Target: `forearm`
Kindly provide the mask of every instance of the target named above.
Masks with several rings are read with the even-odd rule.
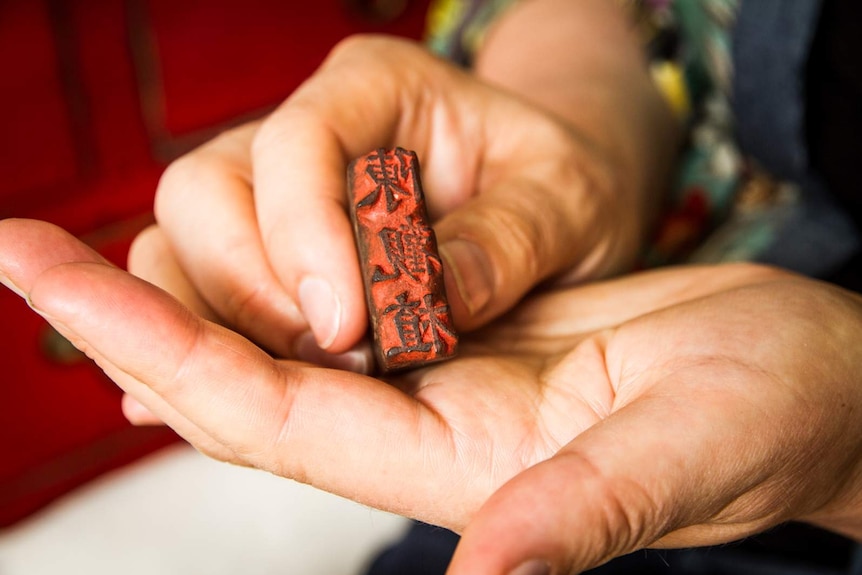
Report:
[[[624,10],[609,0],[524,0],[510,9],[495,22],[476,57],[474,73],[490,82],[505,88],[542,107],[571,125],[597,153],[607,161],[614,179],[613,204],[619,213],[612,219],[618,247],[590,269],[579,271],[585,276],[605,275],[624,269],[641,247],[663,196],[675,157],[679,138],[679,126],[650,78],[640,39]]]

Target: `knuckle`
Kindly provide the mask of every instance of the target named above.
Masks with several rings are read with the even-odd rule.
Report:
[[[342,63],[346,60],[351,62],[356,58],[365,58],[369,56],[373,56],[378,59],[394,52],[393,47],[402,48],[411,44],[405,40],[379,34],[365,33],[360,33],[347,36],[342,39],[332,48],[323,65],[324,68],[333,65]]]
[[[661,506],[643,485],[631,477],[613,476],[608,475],[597,462],[584,453],[570,453],[566,456],[571,460],[567,463],[574,468],[584,484],[589,486],[592,495],[591,514],[595,521],[594,537],[585,542],[593,560],[605,561],[609,559],[632,551],[656,539],[668,529]]]
[[[271,447],[265,452],[255,454],[255,459],[260,462],[260,466],[279,476],[289,477],[301,483],[309,483],[311,476],[306,466],[295,458],[286,458],[282,456],[285,452],[289,453],[297,435],[295,412],[294,407],[296,403],[297,391],[306,385],[307,378],[302,370],[282,364],[274,375],[281,381],[282,392],[281,399],[273,411],[278,415],[271,428],[270,441],[263,443]]]
[[[370,76],[378,83],[385,81],[391,76],[397,76],[402,83],[419,68],[418,62],[425,62],[428,57],[427,51],[414,41],[403,38],[373,34],[357,34],[342,39],[331,51],[315,75],[297,91],[297,95],[305,92],[305,88],[317,85],[315,81],[325,77],[333,81],[326,84],[327,89],[338,89],[348,84],[367,85]]]
[[[497,206],[494,210],[489,211],[483,220],[488,229],[495,232],[500,249],[507,263],[504,270],[510,281],[516,281],[519,277],[523,280],[534,281],[543,274],[544,262],[546,261],[545,232],[541,223],[532,218],[525,215],[519,206],[511,204]]]
[[[526,273],[528,277],[537,279],[544,274],[543,269],[547,260],[545,245],[543,241],[543,233],[539,224],[531,219],[520,218],[515,214],[510,214],[509,237],[508,241],[510,248],[515,256],[516,268]]]
[[[294,99],[290,108],[283,107],[264,120],[252,138],[250,148],[251,157],[259,159],[270,150],[281,149],[289,133],[285,131],[285,124],[289,124],[296,130],[296,121],[309,120],[308,115],[314,111],[302,105],[302,101]],[[299,114],[294,114],[290,122],[285,122],[283,117],[291,111],[299,111]]]
[[[750,262],[736,262],[726,264],[726,269],[731,273],[747,280],[757,283],[762,283],[788,279],[798,276],[790,272],[778,268],[763,264]]]
[[[366,52],[371,49],[377,40],[375,35],[359,33],[346,36],[337,42],[329,52],[326,63],[336,62],[347,56],[351,56],[357,52],[362,53]]]
[[[530,184],[525,184],[525,193],[509,197],[506,202],[501,202],[492,210],[494,214],[487,218],[490,229],[496,231],[499,244],[511,266],[511,273],[531,282],[545,279],[554,273],[563,265],[568,263],[566,254],[575,251],[566,247],[571,245],[571,230],[566,211],[555,204],[554,198],[540,190],[527,189]]]
[[[232,147],[237,139],[234,131],[227,131],[199,148],[173,161],[161,175],[155,194],[154,211],[157,222],[161,223],[172,218],[181,216],[197,205],[201,197],[206,191],[222,186],[226,182],[239,176],[245,177],[236,160],[233,156],[235,151]]]
[[[225,131],[200,147],[171,162],[161,175],[156,191],[154,208],[157,222],[174,210],[182,207],[183,202],[197,199],[199,192],[233,177],[247,177],[244,158],[248,152],[250,136],[258,131],[259,122],[251,122]]]
[[[160,259],[160,254],[164,253],[165,247],[164,238],[162,232],[157,225],[150,225],[142,231],[135,237],[130,246],[127,257],[127,269],[132,274],[145,279],[152,261]]]
[[[232,326],[242,333],[255,333],[257,327],[261,326],[262,320],[266,315],[266,311],[273,308],[265,290],[257,285],[252,285],[235,280],[225,293],[225,301],[222,307],[222,313]]]
[[[158,184],[155,197],[154,210],[157,221],[162,221],[168,218],[177,205],[183,203],[190,194],[195,194],[196,190],[203,185],[205,180],[216,168],[213,162],[209,161],[197,152],[192,152],[174,161],[166,168],[161,177]]]

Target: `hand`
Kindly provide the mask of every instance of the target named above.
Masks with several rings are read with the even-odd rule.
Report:
[[[529,558],[550,564],[556,573],[574,572],[644,546],[700,545],[732,540],[792,518],[806,520],[850,534],[861,534],[860,455],[862,388],[859,375],[862,304],[859,297],[829,286],[780,272],[746,265],[669,270],[538,295],[504,318],[464,338],[459,359],[386,381],[270,357],[241,336],[198,317],[163,291],[110,266],[59,229],[35,221],[0,221],[0,270],[7,283],[103,368],[112,379],[201,450],[217,458],[268,470],[374,506],[466,532],[451,568],[451,574],[504,575]]]
[[[317,73],[266,120],[230,131],[170,166],[159,187],[155,209],[159,228],[150,229],[133,245],[129,270],[177,295],[198,312],[241,333],[280,357],[296,357],[363,371],[367,357],[350,352],[366,331],[366,312],[355,245],[344,201],[347,162],[378,147],[398,145],[415,150],[421,159],[427,202],[439,242],[454,321],[462,331],[477,328],[509,309],[537,283],[565,273],[570,280],[598,277],[625,268],[637,251],[644,228],[640,212],[618,184],[626,170],[608,149],[599,150],[574,126],[429,55],[421,46],[402,40],[370,37],[349,39],[336,48]]]

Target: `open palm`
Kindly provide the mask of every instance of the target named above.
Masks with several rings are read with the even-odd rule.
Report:
[[[60,229],[38,222],[7,220],[0,223],[0,266],[7,283],[104,369],[119,385],[198,448],[214,457],[267,470],[375,506],[467,532],[452,569],[458,573],[504,573],[529,551],[567,569],[580,569],[626,551],[650,544],[695,544],[730,540],[793,517],[830,522],[860,502],[857,459],[862,423],[848,415],[862,402],[853,374],[862,352],[836,344],[860,331],[860,300],[841,291],[775,271],[741,266],[668,270],[585,287],[538,294],[496,322],[464,338],[459,359],[385,380],[270,357],[239,334],[199,318],[166,292],[111,266]]]

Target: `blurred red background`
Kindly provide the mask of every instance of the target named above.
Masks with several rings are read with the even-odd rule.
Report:
[[[38,218],[58,223],[122,266],[132,237],[150,221],[153,196],[159,175],[170,160],[228,126],[262,114],[286,97],[322,60],[336,41],[354,32],[383,32],[418,38],[422,33],[427,1],[337,0],[294,2],[275,0],[8,0],[0,4],[0,70],[4,70],[0,100],[0,217]],[[78,354],[10,291],[0,290],[0,331],[3,372],[0,388],[0,527],[13,524],[65,492],[105,472],[176,440],[168,429],[130,427],[119,411],[120,392],[95,366]]]

